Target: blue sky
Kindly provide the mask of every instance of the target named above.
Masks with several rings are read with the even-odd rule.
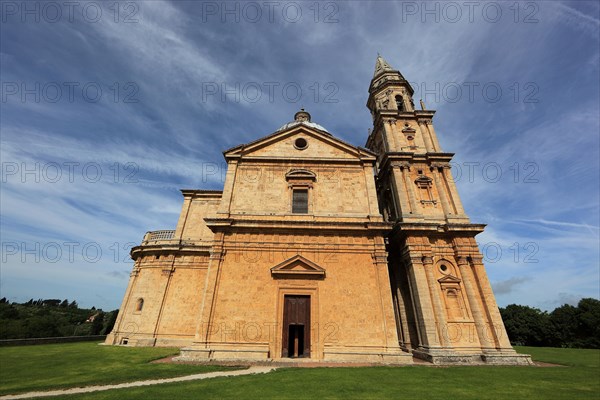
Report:
[[[268,134],[292,119],[294,112],[304,106],[318,123],[343,140],[363,146],[372,120],[365,104],[378,51],[415,86],[415,103],[422,97],[428,108],[438,110],[433,121],[444,151],[456,153],[453,172],[466,210],[473,222],[489,224],[478,238],[499,305],[524,304],[550,310],[564,303],[575,304],[581,297],[599,297],[599,63],[599,2],[475,2],[466,7],[463,2],[281,2],[78,2],[70,6],[62,2],[1,2],[0,54],[2,93],[0,117],[2,177],[0,197],[2,257],[0,292],[14,302],[38,298],[75,298],[81,305],[113,309],[119,307],[132,265],[127,249],[140,242],[145,231],[175,228],[181,204],[180,188],[220,189],[225,170],[221,151]]]

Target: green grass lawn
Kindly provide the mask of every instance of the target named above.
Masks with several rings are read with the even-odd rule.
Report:
[[[600,350],[587,350],[520,347],[519,352],[531,354],[535,360],[566,365],[562,367],[506,367],[490,366],[468,367],[431,367],[427,366],[352,368],[322,368],[280,369],[269,374],[223,378],[159,385],[148,387],[115,390],[63,397],[69,399],[204,399],[225,398],[248,399],[350,398],[359,399],[482,399],[600,399]],[[170,376],[197,372],[200,367],[158,364],[147,364],[148,360],[174,353],[172,349],[147,349],[94,346],[88,344],[68,344],[0,349],[2,364],[2,389],[4,393],[27,385],[27,390],[63,386],[76,381],[74,386],[86,384]],[[52,354],[51,359],[38,366],[39,361]],[[5,371],[4,365],[11,365],[10,372]],[[94,354],[97,360],[87,360]],[[12,365],[5,361],[11,359]]]
[[[227,367],[189,365],[158,363],[150,363],[150,361],[176,354],[180,351],[176,348],[141,348],[106,346],[101,346],[93,342],[5,347],[0,347],[0,395],[4,394],[101,384],[126,382],[127,381],[170,377],[228,369]]]

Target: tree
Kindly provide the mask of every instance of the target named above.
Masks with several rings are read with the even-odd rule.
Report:
[[[44,315],[42,316],[34,316],[26,321],[26,332],[27,337],[34,338],[52,337],[56,337],[61,335],[60,331],[57,325],[57,320],[50,315]]]
[[[577,309],[578,313],[578,324],[576,334],[577,340],[574,346],[588,348],[600,348],[600,301],[592,298],[584,298],[579,301]]]
[[[562,306],[557,308],[549,314],[549,318],[554,333],[553,337],[552,346],[561,347],[573,347],[574,342],[579,323],[578,320],[578,309],[571,305],[565,304]]]
[[[118,309],[110,312],[109,315],[106,325],[102,333],[102,334],[106,335],[110,333],[115,325],[119,310]]]
[[[511,343],[516,345],[539,346],[550,345],[553,341],[553,330],[547,313],[533,307],[511,304],[504,309],[500,309],[501,314]]]
[[[17,309],[13,305],[6,303],[0,303],[0,321],[1,319],[3,323],[4,321],[5,320],[18,320],[19,318],[19,313]]]
[[[102,312],[98,312],[100,313],[95,314],[94,318],[92,322],[92,326],[90,331],[90,335],[99,335],[102,330],[104,323],[104,315],[106,315]]]

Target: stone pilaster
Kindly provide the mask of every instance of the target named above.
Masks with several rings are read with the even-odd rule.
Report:
[[[393,141],[391,144],[390,142],[388,133],[386,128],[385,123],[381,123],[379,129],[381,129],[383,148],[384,146],[384,151],[387,152],[394,151],[390,148],[393,147]],[[377,128],[376,126],[375,131]]]
[[[442,175],[445,179],[446,184],[450,192],[450,197],[455,209],[457,216],[459,217],[469,219],[466,215],[455,184],[454,180],[450,171],[450,165],[446,165],[442,170]]]
[[[447,321],[445,316],[445,312],[440,296],[440,292],[438,282],[435,280],[433,272],[433,258],[430,256],[423,256],[423,263],[428,283],[433,306],[435,312],[437,332],[440,339],[440,343],[442,347],[448,347],[449,345],[448,339],[445,333],[447,329]]]
[[[425,145],[426,151],[427,153],[435,152],[435,149],[430,137],[429,132],[426,127],[426,122],[422,120],[418,120],[418,126]]]
[[[232,199],[238,165],[238,160],[228,160],[228,167],[225,179],[224,188],[218,213],[221,214],[226,214],[226,216],[229,216],[231,205],[231,201]]]
[[[486,309],[491,324],[490,328],[495,340],[497,348],[503,351],[509,351],[514,352],[511,345],[494,296],[492,290],[491,286],[486,274],[481,255],[478,254],[470,257],[471,261],[471,265],[474,272],[474,276],[482,294],[482,299]]]
[[[203,293],[202,302],[197,320],[198,322],[196,329],[195,338],[194,342],[198,342],[207,345],[211,328],[213,311],[217,293],[222,261],[224,256],[223,243],[224,237],[223,233],[215,233],[215,241],[212,249],[210,255],[209,263]]]
[[[182,206],[182,210],[186,209],[184,214],[182,211],[173,237],[179,239],[177,240],[182,240],[183,234],[187,221],[192,201],[193,201],[193,196],[184,196],[184,201]],[[147,239],[145,237],[144,241]]]
[[[406,311],[406,305],[403,298],[400,287],[401,283],[398,277],[396,277],[396,299],[398,307],[398,312],[400,320],[399,323],[401,329],[402,335],[401,339],[402,345],[406,350],[410,350],[412,348],[412,344],[410,338],[410,332],[408,324],[408,317]]]
[[[369,212],[370,218],[375,219],[381,219],[380,215],[377,197],[377,192],[376,190],[372,164],[364,164],[363,167],[367,196],[369,207]]]
[[[416,197],[414,189],[414,185],[410,178],[410,164],[405,163],[401,166],[401,170],[408,193],[409,202],[412,214],[412,216],[416,216],[420,214],[419,209],[417,205]]]
[[[453,216],[453,211],[448,201],[447,194],[442,180],[438,171],[439,165],[437,163],[432,165],[431,170],[433,174],[437,192],[440,197],[440,199],[443,211],[446,218]]]
[[[154,337],[156,338],[159,330],[164,311],[165,302],[169,291],[171,287],[172,276],[175,271],[175,267],[174,267],[176,256],[172,254],[172,260],[170,266],[162,269],[162,276],[166,278],[166,282],[156,322],[154,330]]]
[[[410,205],[408,196],[405,190],[403,190],[406,186],[404,176],[402,171],[400,167],[394,166],[390,172],[392,180],[396,190],[395,189],[394,197],[397,197],[400,204],[399,205],[398,213],[397,218],[403,218],[406,214],[411,214],[413,210]]]
[[[495,349],[495,343],[490,337],[487,331],[488,324],[482,313],[479,300],[480,295],[477,289],[476,283],[469,263],[466,256],[461,255],[456,257],[457,262],[462,278],[462,282],[465,288],[470,308],[472,313],[480,343],[483,351],[487,351]]]
[[[424,266],[420,255],[412,255],[409,257],[404,257],[405,261],[409,266],[407,270],[412,291],[420,340],[420,347],[426,352],[430,349],[440,349],[440,344],[431,297]]]
[[[441,147],[438,141],[437,136],[434,130],[432,121],[430,120],[425,120],[424,122],[424,126],[426,130],[430,136],[433,146],[434,151],[437,152],[442,152]]]
[[[400,150],[402,146],[401,140],[396,131],[396,119],[394,118],[388,118],[384,120],[384,125],[388,127],[390,131],[390,135],[388,135],[388,138],[391,137],[391,144],[390,148],[393,149],[390,151],[400,151]]]
[[[139,261],[136,261],[132,270],[126,291],[120,308],[118,313],[117,318],[112,331],[110,332],[105,341],[105,344],[117,344],[118,337],[116,335],[123,329],[122,324],[125,315],[129,307],[131,294],[135,286],[139,272]]]
[[[376,243],[376,247],[373,256],[374,265],[376,269],[377,281],[378,286],[383,326],[383,330],[385,333],[385,344],[386,348],[399,351],[399,343],[396,329],[395,328],[395,318],[391,294],[389,287],[390,280],[387,263],[387,255],[383,241],[383,238],[377,238],[376,241],[381,241],[381,243]]]

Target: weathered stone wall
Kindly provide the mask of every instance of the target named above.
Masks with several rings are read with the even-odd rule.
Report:
[[[174,271],[171,275],[169,285],[165,297],[160,320],[158,325],[157,334],[160,337],[180,337],[192,339],[194,337],[204,289],[206,273],[206,266],[202,267],[201,264],[195,267],[184,267],[176,266]]]
[[[325,216],[338,218],[349,217],[364,217],[369,215],[369,196],[366,189],[364,170],[360,165],[341,166],[304,162],[300,163],[269,164],[265,163],[241,163],[238,167],[234,187],[231,206],[231,214],[286,215],[291,214],[292,190],[285,176],[290,170],[302,168],[315,173],[317,177],[309,192],[309,214],[316,216]]]
[[[184,195],[184,200],[178,223],[176,228],[174,238],[186,241],[205,241],[210,242],[213,238],[213,233],[206,225],[204,219],[207,215],[214,214],[219,206],[221,197],[221,194],[217,192],[189,191],[183,191]]]
[[[131,345],[181,345],[190,344],[194,337],[200,304],[204,288],[208,256],[184,254],[162,254],[141,256],[132,274],[128,290],[113,331],[107,339],[107,343],[122,344],[124,339]],[[143,300],[143,308],[138,311],[138,301]]]
[[[215,295],[217,300],[211,314],[202,323],[202,330],[208,334],[208,347],[233,350],[250,346],[256,346],[264,352],[263,357],[280,358],[283,321],[283,296],[287,294],[311,295],[311,358],[318,359],[326,358],[328,352],[349,353],[382,353],[398,347],[386,264],[376,265],[373,256],[374,248],[383,248],[383,243],[376,244],[374,238],[358,235],[294,235],[290,234],[256,235],[235,234],[226,238],[225,245],[226,254],[221,265]],[[298,254],[325,269],[325,277],[290,276],[282,278],[271,274],[271,268]],[[329,355],[337,360],[345,356]]]

